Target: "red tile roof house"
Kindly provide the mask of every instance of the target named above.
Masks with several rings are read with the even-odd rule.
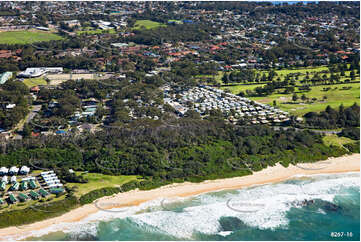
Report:
[[[12,56],[12,52],[9,50],[0,50],[0,58],[10,58]]]
[[[35,86],[30,89],[32,93],[33,92],[39,92],[40,90],[39,86]]]
[[[209,48],[212,50],[220,50],[221,48],[221,47],[214,45]]]

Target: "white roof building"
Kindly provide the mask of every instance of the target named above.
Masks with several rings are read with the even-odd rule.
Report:
[[[7,174],[9,170],[9,169],[5,167],[1,167],[0,170],[0,174]]]
[[[30,172],[30,168],[26,166],[22,166],[20,170],[20,173],[25,174],[29,173]]]
[[[19,75],[17,76],[29,78],[34,77],[38,77],[46,73],[59,73],[63,72],[63,68],[61,67],[36,67],[32,68],[28,68],[24,71],[19,73]]]
[[[15,104],[7,104],[6,107],[6,109],[12,109],[17,105]]]
[[[9,173],[17,174],[19,170],[19,168],[18,168],[14,166],[10,168]]]
[[[10,179],[11,184],[12,183],[14,183],[18,180],[16,180],[16,176],[12,176]]]

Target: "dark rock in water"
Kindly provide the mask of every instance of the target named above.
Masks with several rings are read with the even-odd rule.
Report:
[[[326,211],[332,211],[336,212],[342,209],[342,207],[330,202],[318,199],[314,200],[315,199],[306,200],[306,199],[302,201],[297,201],[292,203],[292,205],[300,207],[306,207],[313,210],[317,210],[317,208],[320,208]]]
[[[235,217],[221,217],[219,221],[219,222],[221,226],[221,231],[235,231],[249,228],[249,226],[244,223],[244,222],[239,219]]]
[[[315,203],[315,200],[312,199],[308,200],[306,199],[302,201],[296,201],[292,203],[292,205],[300,207],[301,205],[302,207],[311,205]]]
[[[327,210],[328,211],[338,211],[342,209],[343,208],[335,204],[329,202],[325,202],[324,206],[323,204],[323,209]]]
[[[68,240],[79,241],[98,241],[99,239],[94,235],[87,233],[81,233],[75,234],[76,233],[66,236],[70,239]]]

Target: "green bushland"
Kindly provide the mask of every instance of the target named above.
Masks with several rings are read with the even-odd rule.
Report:
[[[355,103],[351,106],[346,108],[341,104],[337,110],[328,105],[325,110],[319,113],[313,112],[309,112],[304,115],[305,123],[308,127],[320,129],[332,129],[346,127],[344,128],[359,127],[360,125],[360,118],[359,120],[360,112],[360,106]]]
[[[360,128],[358,127],[348,127],[350,128],[346,128],[342,129],[341,133],[339,133],[339,136],[345,137],[355,140],[360,140]]]
[[[198,180],[224,178],[249,174],[275,164],[281,160],[287,163],[294,161],[313,161],[325,159],[329,156],[343,155],[347,151],[340,149],[332,149],[323,143],[322,136],[309,131],[296,131],[291,129],[277,131],[270,127],[265,126],[239,127],[207,120],[186,120],[179,123],[177,130],[170,130],[166,127],[152,126],[146,127],[138,133],[128,130],[114,132],[111,137],[118,142],[113,144],[102,131],[95,136],[91,135],[86,138],[87,142],[80,141],[80,148],[65,141],[60,137],[54,137],[46,143],[48,147],[37,147],[36,137],[29,147],[17,148],[7,154],[0,154],[0,166],[10,166],[14,164],[34,166],[30,160],[31,156],[40,161],[34,164],[40,167],[49,168],[64,168],[110,175],[135,175],[150,178],[151,183],[158,183],[159,180],[174,181],[174,179],[189,180]],[[133,138],[137,135],[136,145]],[[147,183],[144,187],[153,185]],[[104,165],[101,161],[107,161]],[[242,169],[233,169],[237,167]]]
[[[329,146],[333,146],[344,147],[345,144],[351,143],[355,142],[355,141],[349,138],[345,137],[341,137],[334,134],[330,134],[332,135],[326,135],[323,139],[324,143]]]
[[[360,153],[360,141],[356,141],[358,142],[344,144],[344,147],[348,149],[350,151],[348,152],[355,153]]]

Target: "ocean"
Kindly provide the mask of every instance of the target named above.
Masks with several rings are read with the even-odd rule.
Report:
[[[239,240],[298,240],[302,241],[323,240],[360,240],[360,198],[359,173],[342,173],[342,174],[303,176],[279,183],[256,186],[244,189],[213,192],[190,197],[170,200],[161,199],[133,207],[103,211],[91,215],[83,221],[75,223],[54,225],[46,230],[36,232],[26,240],[103,240],[107,241],[118,240],[205,240],[209,241],[218,240],[228,241]]]

